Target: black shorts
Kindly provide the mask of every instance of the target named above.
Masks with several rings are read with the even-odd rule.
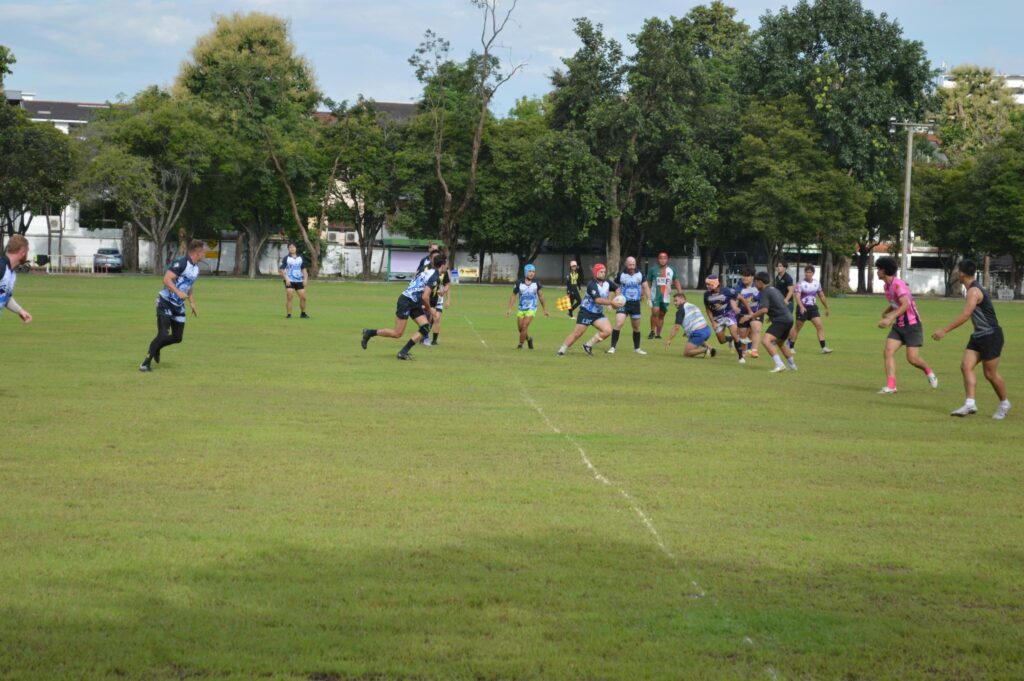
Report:
[[[639,300],[633,301],[627,300],[624,306],[616,311],[616,314],[624,314],[629,316],[634,319],[638,319],[642,317],[640,302]]]
[[[738,328],[743,329],[750,329],[752,323],[756,323],[761,324],[761,319],[757,318],[747,319],[747,321],[738,321],[746,315],[746,313],[742,313],[737,319],[737,324]]]
[[[894,324],[891,328],[887,338],[900,341],[904,345],[908,347],[919,347],[923,346],[924,335],[921,322],[912,324],[901,327]]]
[[[820,312],[817,305],[807,305],[804,312],[800,313],[798,317],[799,321],[807,322],[812,319],[821,317]]]
[[[301,281],[297,282],[293,282],[289,281],[285,283],[285,289],[292,289],[297,291],[304,289],[304,282]]]
[[[167,318],[177,323],[184,324],[187,319],[185,305],[177,306],[158,296],[156,308],[156,313],[159,318]]]
[[[422,300],[411,300],[404,295],[400,295],[398,299],[395,314],[398,319],[414,319],[427,316],[422,304]]]
[[[982,361],[989,361],[1000,357],[1004,342],[1004,336],[1001,327],[996,327],[992,333],[980,337],[976,337],[972,335],[967,345],[967,349],[978,353]]]
[[[788,335],[793,326],[793,321],[772,321],[767,330],[765,335],[771,335],[780,340],[788,338]]]
[[[585,309],[581,308],[577,318],[576,324],[590,326],[596,321],[605,318],[604,313],[592,313]]]

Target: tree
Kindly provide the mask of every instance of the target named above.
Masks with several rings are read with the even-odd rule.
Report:
[[[70,203],[70,193],[75,164],[71,139],[50,124],[32,122],[21,109],[0,102],[0,246],[6,236],[26,233],[35,214],[61,212]]]
[[[16,63],[16,59],[13,53],[5,45],[0,45],[0,94],[4,94],[4,76],[12,74],[11,66]]]
[[[992,146],[979,157],[972,184],[972,194],[980,199],[976,217],[979,228],[978,245],[983,252],[1009,254],[1013,260],[1013,288],[1015,297],[1022,297],[1021,285],[1024,278],[1024,130],[1012,129],[1006,133],[1000,142]]]
[[[141,92],[130,101],[99,113],[95,121],[88,125],[85,133],[90,152],[80,181],[85,200],[112,200],[128,215],[133,229],[152,240],[154,249],[153,266],[159,272],[166,263],[166,245],[188,202],[192,191],[212,164],[218,142],[211,113],[202,102],[187,96],[175,96],[154,86]]]
[[[475,196],[479,161],[485,127],[490,118],[489,105],[496,91],[522,68],[524,64],[517,64],[504,74],[493,52],[516,6],[516,0],[512,0],[511,7],[499,18],[496,0],[470,0],[481,11],[483,22],[481,37],[481,52],[472,54],[461,70],[449,58],[450,44],[428,29],[425,38],[409,61],[414,68],[418,79],[424,84],[424,98],[421,105],[431,118],[433,172],[440,190],[440,233],[449,254],[453,254],[457,242],[459,222]],[[473,135],[468,153],[453,153],[448,117],[453,112],[472,115]],[[452,88],[451,77],[460,75],[460,70],[462,75],[471,74],[473,91],[468,98],[466,86]],[[453,95],[462,102],[452,102]]]
[[[924,164],[915,169],[911,216],[913,230],[938,250],[944,274],[945,296],[954,295],[959,283],[956,273],[956,266],[962,257],[972,252],[977,241],[977,226],[975,216],[978,212],[978,200],[974,193],[975,162],[968,160],[953,168]]]
[[[282,18],[254,12],[218,17],[214,30],[198,40],[191,53],[192,60],[183,64],[177,80],[177,88],[195,96],[213,106],[224,128],[234,137],[260,150],[277,175],[287,196],[290,217],[310,256],[310,274],[316,278],[320,268],[321,239],[319,234],[310,235],[306,218],[315,168],[313,162],[314,113],[321,98],[310,65],[297,53],[288,33],[288,23]]]
[[[749,132],[741,139],[737,153],[737,190],[723,205],[723,216],[752,237],[763,239],[771,262],[780,257],[783,244],[795,244],[799,247],[817,243],[832,249],[852,248],[855,232],[863,223],[871,197],[849,174],[836,167],[834,160],[824,149],[821,138],[799,100],[793,96],[776,101],[752,103],[744,119],[744,129]]]
[[[942,140],[942,151],[952,163],[956,164],[994,144],[1010,129],[1012,115],[1017,106],[1012,95],[1005,87],[1005,77],[996,75],[992,68],[972,65],[962,65],[954,68],[950,73],[953,87],[940,89],[937,97],[940,113],[937,133]]]

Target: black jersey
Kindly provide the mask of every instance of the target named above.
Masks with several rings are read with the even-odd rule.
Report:
[[[971,288],[977,288],[982,294],[982,299],[973,310],[971,319],[974,327],[974,331],[971,336],[975,338],[990,335],[1000,328],[998,322],[997,317],[989,293],[974,280],[968,288],[968,292]]]

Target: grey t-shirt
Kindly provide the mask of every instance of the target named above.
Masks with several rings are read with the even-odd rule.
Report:
[[[789,308],[785,303],[784,298],[784,294],[774,287],[766,286],[761,291],[760,308],[767,308],[767,314],[771,319],[772,322],[780,322],[785,323],[793,321],[793,317]]]

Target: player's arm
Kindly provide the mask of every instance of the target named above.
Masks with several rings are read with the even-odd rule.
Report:
[[[287,254],[282,261],[279,267],[279,273],[286,284],[290,283],[289,282],[287,276]]]
[[[973,288],[968,291],[966,298],[965,305],[960,315],[955,318],[950,324],[932,334],[932,338],[937,341],[941,340],[946,334],[962,325],[970,319],[977,305],[982,300],[982,295],[979,289]]]
[[[643,280],[642,285],[642,298],[647,300],[649,306],[653,306],[653,297],[650,285],[645,276],[644,282]]]
[[[797,302],[800,313],[806,313],[806,308],[803,302],[803,295],[796,297]]]
[[[21,318],[26,325],[32,321],[32,315],[25,310],[17,303],[13,297],[8,299],[6,304],[6,308]]]
[[[165,273],[163,280],[163,286],[173,293],[181,299],[184,300],[189,298],[189,293],[186,293],[177,288],[175,284],[179,273],[176,272],[172,269],[168,269]]]
[[[906,312],[909,308],[910,300],[908,295],[901,295],[899,298],[899,305],[895,308],[889,308],[886,313],[884,313],[879,325],[880,328],[885,328],[891,324],[895,319]]]
[[[825,294],[823,290],[818,291],[818,296],[822,304],[825,309],[826,316],[830,316],[830,308]]]
[[[682,327],[680,324],[676,323],[673,326],[669,334],[665,346],[667,350],[669,348],[674,338]]]
[[[546,304],[543,293],[540,287],[538,287],[538,298],[542,308],[545,316],[548,317],[550,316],[546,306]]]
[[[308,269],[304,267],[302,271],[303,275],[303,282],[304,286],[307,284],[308,280]]]
[[[609,288],[609,298],[600,298],[596,297],[597,291],[596,287],[592,293],[588,288],[588,291],[594,298],[595,303],[606,306],[612,306],[612,294],[618,290],[617,284],[614,281],[608,280]]]
[[[737,298],[731,298],[729,301],[730,307],[733,311],[734,315],[739,316],[742,314]]]
[[[673,272],[673,279],[672,283],[675,292],[682,293],[683,291],[680,280],[677,274]]]
[[[786,304],[788,306],[793,296],[794,290],[794,285],[790,284],[787,288],[787,292],[784,298],[784,301]]]
[[[517,296],[517,292],[514,288],[510,297],[507,309],[506,317],[509,317],[511,313],[513,305]]]
[[[756,312],[752,312],[748,315],[751,321],[758,320],[762,318],[766,315],[768,309],[767,306],[761,306]]]
[[[433,319],[435,314],[434,310],[430,304],[432,285],[429,281],[424,288],[421,295],[421,299],[424,308],[427,313],[428,318]]]
[[[452,297],[451,292],[452,290],[450,282],[444,285],[443,292],[443,296],[446,308],[450,309],[452,305]]]

